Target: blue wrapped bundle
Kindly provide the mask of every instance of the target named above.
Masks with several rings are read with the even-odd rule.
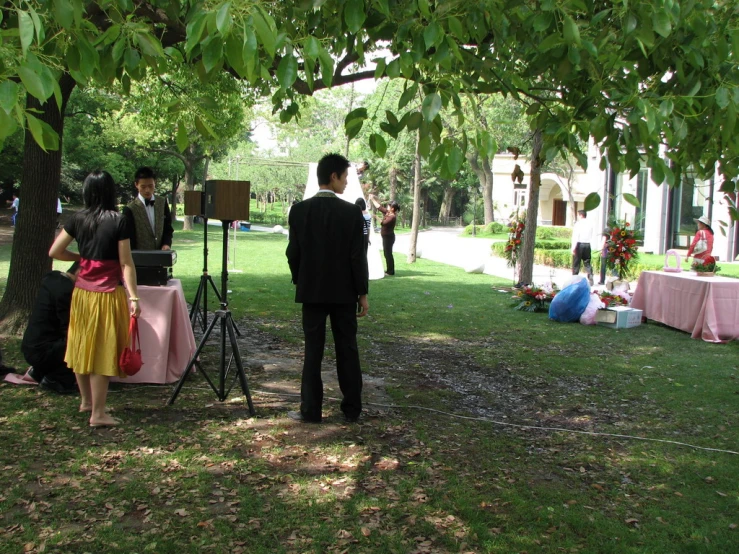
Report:
[[[549,310],[549,318],[556,321],[565,322],[576,322],[578,321],[588,305],[590,297],[590,288],[586,279],[583,278],[565,287],[562,291],[557,294],[551,302]]]

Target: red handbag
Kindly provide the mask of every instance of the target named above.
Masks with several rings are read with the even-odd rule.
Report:
[[[138,319],[132,316],[130,319],[129,330],[129,344],[120,355],[119,362],[120,369],[128,376],[132,376],[139,372],[143,364],[140,347],[140,342],[138,330]]]

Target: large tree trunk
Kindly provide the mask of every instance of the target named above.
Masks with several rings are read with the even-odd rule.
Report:
[[[533,282],[534,250],[535,246],[541,176],[541,171],[543,159],[541,154],[543,143],[542,131],[538,128],[533,134],[529,192],[523,243],[520,260],[519,282],[529,284]]]
[[[55,151],[44,151],[34,140],[30,132],[26,131],[25,140],[19,211],[13,241],[7,284],[0,306],[0,334],[16,334],[24,330],[37,295],[43,275],[51,269],[51,260],[48,255],[48,251],[55,237],[56,219],[56,207],[59,190],[62,155],[62,139],[64,123],[64,110],[76,82],[67,74],[63,74],[59,82],[62,100],[61,111],[53,96],[42,105],[30,95],[27,101],[28,110],[33,110],[36,117],[49,124],[59,136],[59,149]]]
[[[494,222],[493,195],[493,174],[490,161],[484,159],[480,165],[477,154],[467,157],[473,171],[476,175],[481,185],[484,205],[484,225]]]
[[[172,196],[172,202],[170,207],[171,209],[171,218],[173,222],[177,221],[177,203],[178,205],[177,193],[179,182],[179,175],[174,175],[172,182],[172,190],[171,188]]]
[[[414,162],[414,184],[413,207],[412,216],[411,233],[407,258],[407,263],[415,263],[416,259],[416,253],[420,219],[421,173],[421,156],[419,150],[420,138],[420,131],[417,135],[417,141]]]
[[[448,224],[449,219],[453,200],[458,190],[451,186],[447,186],[444,191],[444,195],[442,203],[440,208],[439,215],[439,221],[444,224]]]
[[[398,169],[394,167],[391,167],[389,173],[389,201],[396,200],[397,188],[398,173]]]
[[[184,191],[195,191],[195,185],[194,162],[190,157],[186,157],[182,160],[185,168],[184,183]],[[183,216],[183,231],[189,231],[193,230],[194,216]],[[194,149],[193,145],[189,145],[187,153],[192,155]]]

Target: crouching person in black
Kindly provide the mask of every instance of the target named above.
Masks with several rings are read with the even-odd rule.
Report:
[[[72,369],[68,368],[64,360],[66,347],[72,295],[79,268],[79,262],[75,262],[66,272],[52,271],[43,278],[40,290],[21,344],[21,350],[26,360],[32,367],[29,374],[43,388],[62,394],[73,394],[78,392],[75,376]]]

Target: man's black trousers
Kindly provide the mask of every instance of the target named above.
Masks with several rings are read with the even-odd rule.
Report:
[[[360,415],[362,408],[361,398],[362,386],[362,377],[356,336],[357,330],[357,304],[304,303],[302,309],[302,319],[305,342],[305,354],[301,390],[301,414],[305,420],[316,422],[321,420],[323,394],[323,386],[321,376],[321,366],[324,352],[326,332],[326,318],[329,318],[335,345],[338,382],[343,396],[340,409],[348,419],[356,419]]]

